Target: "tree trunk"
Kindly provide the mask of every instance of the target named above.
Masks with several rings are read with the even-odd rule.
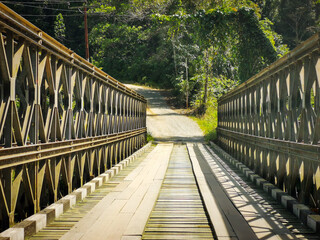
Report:
[[[206,110],[207,104],[208,92],[208,88],[209,72],[209,51],[207,51],[205,52],[206,60],[206,68],[205,75],[204,90],[204,94],[202,102],[202,107],[201,105],[200,109],[201,114],[204,114]]]
[[[188,108],[189,94],[189,88],[188,73],[188,62],[186,57],[186,108]]]
[[[178,74],[177,73],[177,68],[176,57],[176,53],[175,46],[173,40],[171,40],[173,49],[174,64],[175,70],[175,75],[176,79]]]
[[[204,91],[203,102],[205,109],[206,107],[207,102],[208,88],[208,75],[206,75],[205,80]]]

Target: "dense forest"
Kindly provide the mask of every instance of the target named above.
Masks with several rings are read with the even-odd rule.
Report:
[[[85,56],[84,31],[84,13],[87,8],[89,37],[90,61],[117,79],[122,82],[133,82],[147,85],[174,89],[182,104],[187,107],[192,107],[199,114],[207,113],[210,123],[213,116],[216,99],[229,89],[246,80],[277,59],[318,31],[320,22],[320,0],[159,0],[11,0],[2,2],[10,7],[40,28],[82,56]]]

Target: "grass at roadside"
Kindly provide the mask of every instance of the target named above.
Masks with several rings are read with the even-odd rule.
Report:
[[[191,116],[192,119],[197,122],[203,132],[205,136],[205,141],[212,141],[216,139],[217,116],[217,110],[215,105],[211,104],[209,104],[205,114],[202,116]]]
[[[147,134],[147,142],[154,141],[154,139],[152,135],[148,133]]]
[[[205,114],[203,115],[197,115],[195,114],[197,111],[196,107],[191,108],[189,109],[185,109],[182,103],[178,98],[176,94],[172,90],[169,90],[165,91],[161,91],[161,94],[166,98],[167,104],[177,111],[177,112],[185,115],[189,117],[197,123],[203,132],[204,134],[205,141],[213,141],[215,140],[217,136],[216,132],[217,122],[217,101],[213,98],[209,99],[207,103],[207,109]]]

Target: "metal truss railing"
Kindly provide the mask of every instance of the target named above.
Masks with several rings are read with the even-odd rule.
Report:
[[[0,219],[2,230],[27,216],[39,211],[43,207],[69,193],[76,187],[82,186],[85,182],[109,168],[120,160],[128,156],[145,143],[146,125],[146,100],[139,94],[125,86],[49,36],[4,5],[0,3],[0,212]]]
[[[223,148],[243,161],[258,173],[295,197],[301,202],[309,204],[316,208],[320,208],[320,79],[319,34],[316,34],[298,47],[247,81],[225,95],[218,101],[218,141]]]

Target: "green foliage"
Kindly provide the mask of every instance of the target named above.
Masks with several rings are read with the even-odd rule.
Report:
[[[91,61],[96,65],[120,81],[125,82],[137,83],[154,87],[174,88],[180,102],[195,109],[199,116],[194,117],[206,135],[206,140],[213,140],[215,136],[215,128],[217,123],[216,99],[240,83],[245,81],[277,59],[288,52],[288,47],[292,48],[319,30],[320,0],[172,0],[88,0],[88,18]],[[19,4],[14,1],[10,4],[18,13],[25,14],[29,20],[49,34],[54,36],[82,56],[84,56],[84,28],[82,11],[84,5],[72,1],[62,0],[53,5],[48,1],[31,4]],[[44,101],[49,104],[51,100],[47,97]],[[71,8],[75,10],[79,16],[71,12]],[[20,107],[21,103],[17,98],[16,104]],[[313,92],[310,98],[313,104]],[[20,0],[26,3],[31,0]],[[148,134],[148,140],[153,138]],[[74,100],[73,109],[76,104]]]
[[[311,36],[316,32],[319,31],[319,27],[316,24],[316,9],[314,0],[280,0],[280,4],[278,6],[279,16],[276,22],[276,29],[279,33],[283,35],[283,39],[288,45],[291,49],[293,48]]]
[[[229,79],[224,76],[210,78],[208,78],[208,93],[207,99],[208,97],[209,101],[216,101],[213,99],[217,99],[227,92],[229,91],[238,85],[238,82],[232,79]],[[204,93],[204,88],[203,84],[199,87],[199,88],[196,94],[194,94],[192,102],[192,106],[195,108],[198,108],[202,106]],[[203,75],[197,75],[194,77],[203,77]],[[199,80],[199,82],[203,83],[205,81],[203,81]],[[210,103],[205,103],[208,105],[210,105]]]
[[[259,6],[251,1],[223,1],[219,3],[211,1],[169,1],[164,0],[154,1],[137,0],[120,4],[115,1],[104,1],[100,8],[92,10],[97,13],[105,12],[104,17],[93,27],[90,36],[91,50],[93,54],[92,61],[107,72],[123,82],[137,82],[141,84],[162,87],[173,87],[178,95],[178,99],[188,107],[189,104],[205,113],[208,99],[217,98],[226,91],[249,78],[287,52],[286,46],[282,44],[281,37],[272,30],[273,23],[267,19],[259,20],[260,12]]]
[[[175,72],[175,82],[174,86],[178,88],[185,101],[191,100],[200,103],[193,106],[200,106],[205,105],[209,89],[213,86],[217,96],[221,92],[220,79],[233,79],[229,87],[236,85],[239,80],[242,82],[246,80],[287,52],[286,46],[281,44],[281,37],[272,30],[272,22],[267,20],[259,21],[258,15],[259,15],[258,7],[251,2],[247,4],[241,1],[229,1],[221,6],[215,6],[215,8],[189,13],[183,9],[179,9],[175,14],[169,15],[153,14],[153,20],[158,22],[161,26],[168,25],[168,36],[172,43],[173,48]],[[211,56],[205,61],[204,54],[210,49]],[[208,89],[208,81],[217,83],[218,87],[211,84]],[[188,97],[191,93],[194,97]]]
[[[119,16],[107,15],[107,20],[103,20],[92,28],[90,35],[90,41],[93,63],[102,68],[111,75],[123,82],[137,82],[141,84],[148,84],[151,82],[158,86],[167,87],[171,85],[171,77],[174,67],[171,63],[172,57],[171,43],[167,41],[162,41],[167,37],[166,32],[159,29],[152,23],[152,19],[145,19],[141,5],[134,7],[126,3],[121,5],[114,5],[119,13],[126,12],[128,17],[124,19],[124,15]],[[149,5],[148,11],[150,11],[151,6]]]
[[[84,36],[84,30],[83,21],[84,17],[83,12],[83,2],[66,0],[52,1],[40,1],[20,0],[18,1],[6,1],[5,4],[24,17],[29,21],[46,33],[54,37],[58,40],[81,56],[85,57]],[[65,24],[65,32],[61,27]],[[90,22],[90,16],[88,18]]]
[[[224,76],[229,79],[244,81],[274,60],[274,55],[282,55],[285,51],[276,39],[282,39],[271,29],[272,23],[265,20],[259,22],[260,10],[257,4],[248,0],[229,0],[219,1],[205,0],[201,1],[191,0],[128,0],[124,1],[112,0],[91,0],[88,13],[91,61],[122,82],[136,82],[168,87],[176,87],[183,97],[196,94],[202,82],[193,80],[202,74],[217,77]],[[39,24],[44,27],[47,32],[54,34],[56,38],[82,55],[84,54],[83,21],[76,20],[71,14],[65,22],[64,17],[70,11],[69,6],[75,9],[76,3],[57,4],[57,9],[65,11],[60,13],[47,3],[42,10],[38,7],[36,11],[43,12],[43,21]],[[213,47],[210,70],[201,68],[201,58],[204,52]],[[185,101],[189,102],[192,97],[187,97]],[[51,23],[47,26],[43,26],[44,22]],[[56,17],[49,18],[53,13]],[[50,24],[54,27],[50,31]]]
[[[261,28],[257,17],[253,11],[248,11],[245,9],[241,9],[238,16],[239,40],[239,78],[242,83],[257,73],[262,69],[273,62],[277,59],[277,53],[269,40],[266,35]]]
[[[66,28],[65,26],[63,17],[61,13],[59,13],[56,17],[56,19],[54,23],[54,32],[55,38],[62,42],[64,41],[66,36],[65,32]]]
[[[274,24],[273,28],[277,33],[281,35],[285,44],[291,49],[292,49],[315,33],[320,30],[319,29],[320,1],[316,0],[259,0],[259,6],[262,10],[262,19],[270,19]]]
[[[205,114],[204,115],[192,116],[191,118],[198,123],[199,127],[200,127],[204,134],[205,141],[214,141],[216,138],[217,117],[217,106],[216,102],[210,102],[208,105],[208,107]]]
[[[320,1],[315,0],[173,0],[88,0],[88,18],[91,61],[96,65],[120,81],[159,87],[173,88],[181,103],[198,109],[194,112],[203,114],[195,118],[205,133],[208,141],[214,139],[216,123],[216,99],[239,83],[244,82],[274,61],[288,52],[287,44],[291,49],[318,30],[319,26],[320,6]],[[35,14],[39,16],[28,18],[36,25],[68,46],[84,57],[84,33],[83,16],[80,12],[83,8],[82,3],[71,2],[66,0],[61,0],[52,8],[48,1],[34,3],[33,8],[29,8],[22,4],[11,3],[17,12],[28,15]],[[80,16],[73,16],[70,9],[74,9]],[[49,99],[44,100],[49,104]],[[18,98],[16,104],[20,104]]]
[[[154,139],[152,135],[148,133],[147,134],[147,142],[154,141]]]
[[[267,18],[263,20],[261,20],[259,21],[260,25],[261,28],[266,37],[268,38],[274,49],[277,53],[279,58],[283,56],[289,52],[289,47],[288,49],[287,45],[282,43],[282,36],[272,30],[272,26],[275,25]]]

